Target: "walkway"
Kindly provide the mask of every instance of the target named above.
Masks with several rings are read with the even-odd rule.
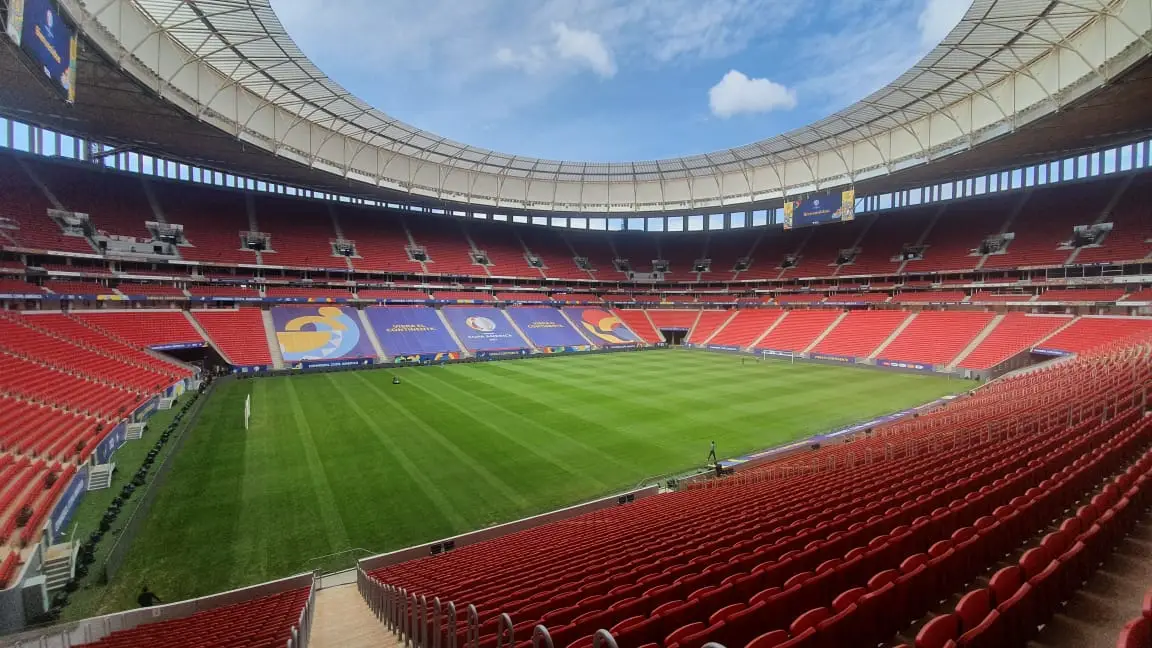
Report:
[[[1093,574],[1086,585],[1072,596],[1063,610],[1055,615],[1034,640],[1028,643],[1028,648],[1113,648],[1124,625],[1130,620],[1139,617],[1144,594],[1152,585],[1152,518],[1146,514],[1129,535],[1120,543],[1115,552],[1106,558],[1102,567]]]
[[[382,623],[377,620],[358,592],[357,585],[353,583],[319,590],[316,595],[315,608],[309,646],[313,648],[398,648],[399,642],[393,634],[387,631]]]

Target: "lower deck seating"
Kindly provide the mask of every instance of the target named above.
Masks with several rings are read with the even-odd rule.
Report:
[[[1060,332],[1043,342],[1040,346],[1047,349],[1071,353],[1081,353],[1113,344],[1130,336],[1152,330],[1152,318],[1142,319],[1099,317],[1081,317]]]
[[[290,629],[298,621],[309,595],[307,588],[283,593],[204,611],[179,619],[143,625],[127,630],[118,631],[89,645],[100,648],[282,648],[290,637]]]
[[[960,367],[970,369],[989,369],[1015,355],[1031,348],[1043,339],[1071,321],[1071,316],[1035,316],[1018,313],[1009,313],[972,352],[959,363]]]
[[[123,312],[109,311],[81,312],[74,314],[79,320],[112,336],[142,347],[148,347],[174,344],[203,343],[203,338],[195,329],[183,312],[174,310],[144,310]]]
[[[701,315],[701,311],[697,310],[672,310],[650,309],[648,314],[652,321],[655,328],[661,330],[680,330],[689,331],[695,324],[697,320]]]
[[[813,342],[841,315],[841,311],[805,310],[794,310],[787,313],[777,326],[757,344],[757,348],[771,349],[781,351],[801,352]]]
[[[822,341],[813,348],[814,353],[866,358],[908,318],[909,314],[903,311],[855,311],[850,313]]]
[[[1106,521],[1132,515],[1131,487],[1152,468],[1152,420],[1143,416],[1143,391],[1152,382],[1151,335],[1141,339],[1003,381],[919,417],[868,431],[852,441],[785,458],[737,476],[692,485],[680,491],[542,526],[374,571],[371,578],[415,595],[481,609],[480,648],[497,645],[497,616],[508,613],[521,648],[536,623],[547,625],[554,646],[586,646],[597,629],[609,629],[620,648],[700,648],[708,641],[731,647],[876,646],[947,598],[960,592],[1015,547],[1026,544],[1074,502],[1088,497],[1095,508],[1083,533],[1107,538]],[[1052,575],[1056,569],[1030,558],[1019,566],[1040,598],[1022,611],[1051,604],[1052,586],[1071,581]],[[1043,540],[1053,556],[1077,549],[1068,537]],[[1021,631],[1033,617],[1022,616],[1006,627]],[[1011,635],[1020,641],[971,645],[1022,646],[1025,635]],[[466,625],[444,631],[462,643]],[[723,524],[701,524],[701,513],[724,520]],[[1146,476],[1140,491],[1152,495]]]
[[[686,340],[686,342],[696,344],[702,344],[711,337],[719,329],[732,318],[735,312],[727,310],[705,310],[701,315]]]
[[[193,316],[209,336],[211,341],[233,365],[272,365],[272,360],[261,311],[255,308],[192,311]]]
[[[662,341],[662,337],[654,327],[644,310],[630,309],[617,309],[613,311],[621,321],[639,337],[643,341],[650,344],[654,344]]]
[[[946,365],[955,359],[993,319],[993,313],[977,312],[956,312],[940,311],[919,313],[897,337],[879,353],[879,357],[889,360],[921,363],[933,365]]]
[[[712,345],[746,348],[755,342],[784,315],[784,311],[772,309],[741,310],[710,340]]]

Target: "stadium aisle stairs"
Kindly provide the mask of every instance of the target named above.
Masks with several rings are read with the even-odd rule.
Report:
[[[1140,616],[1143,596],[1152,580],[1152,520],[1146,515],[1132,532],[1089,580],[1084,587],[1070,598],[1063,610],[1056,613],[1035,638],[1027,644],[1029,648],[1111,648],[1116,645],[1116,639],[1127,621]]]
[[[386,629],[366,604],[354,583],[317,590],[313,620],[308,645],[312,648],[397,648],[400,644],[398,638]]]
[[[265,333],[267,338],[269,351],[274,369],[283,369],[285,365],[282,352],[279,344],[275,324],[273,321],[271,311],[266,310],[262,310],[261,315]]]

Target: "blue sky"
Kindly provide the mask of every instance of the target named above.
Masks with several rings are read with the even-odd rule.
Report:
[[[297,43],[328,75],[371,104],[414,125],[461,142],[505,152],[549,158],[597,161],[641,160],[699,153],[745,144],[804,125],[848,105],[891,82],[941,40],[960,19],[972,0],[272,0],[272,5]]]

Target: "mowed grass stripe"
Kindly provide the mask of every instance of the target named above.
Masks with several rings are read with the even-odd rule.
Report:
[[[581,440],[579,435],[565,432],[563,428],[554,427],[541,422],[538,416],[534,417],[527,413],[515,410],[500,404],[500,401],[510,402],[517,401],[518,409],[525,409],[523,397],[511,392],[501,390],[488,381],[474,380],[462,374],[455,374],[427,372],[429,377],[456,393],[481,401],[487,406],[523,425],[540,431],[550,436],[552,442],[560,441],[560,445],[555,447],[557,451],[572,454],[580,452],[598,456],[599,460],[625,468],[618,460],[600,449]],[[538,444],[542,441],[538,435],[533,435],[534,440]],[[555,405],[542,405],[539,409],[544,410]],[[557,398],[557,394],[550,394],[550,398]]]
[[[304,412],[294,381],[283,381],[284,393],[304,448],[309,477],[315,494],[320,503],[321,524],[323,532],[327,538],[330,550],[334,552],[349,548],[349,539],[336,502],[337,498],[329,482],[324,464],[321,460],[312,428]],[[259,404],[266,408],[273,408],[272,401]]]
[[[553,468],[564,472],[572,478],[586,482],[597,488],[603,488],[605,484],[586,472],[581,472],[573,468],[555,453],[551,452],[548,444],[533,443],[514,434],[506,419],[503,424],[497,424],[490,421],[499,421],[501,416],[520,417],[516,413],[488,401],[477,395],[460,389],[436,378],[434,372],[422,372],[409,376],[405,384],[420,390],[431,399],[457,412],[471,421],[477,426],[482,427],[506,439],[524,451],[534,455]],[[436,385],[428,386],[433,382],[437,385],[448,388],[454,397],[461,398],[479,410],[474,414],[452,400],[438,394]],[[485,410],[495,410],[496,416],[492,418],[485,417]]]
[[[140,534],[122,574],[109,587],[103,612],[130,607],[141,582],[148,582],[167,600],[197,596],[333,564],[314,560],[347,546],[382,552],[568,505],[634,486],[642,479],[701,465],[714,438],[723,456],[766,447],[876,414],[901,409],[952,391],[955,385],[937,377],[771,361],[741,363],[739,356],[670,350],[268,378],[224,383],[208,402]],[[249,389],[254,391],[253,429],[243,432],[243,399]],[[402,376],[402,385],[390,385],[392,374]]]
[[[518,507],[527,507],[529,503],[522,494],[509,485],[449,438],[448,433],[442,434],[433,426],[404,406],[373,382],[364,377],[364,372],[354,372],[353,375],[371,390],[377,396],[406,418],[429,437],[433,439],[459,461],[470,468],[480,478]],[[425,416],[436,411],[431,409]]]
[[[383,429],[376,420],[362,409],[357,401],[344,392],[346,404],[360,419],[365,426],[373,432],[381,443],[397,460],[399,465],[408,478],[418,485],[442,516],[451,521],[454,529],[465,529],[468,525],[466,519],[450,504],[437,487],[430,482],[423,472],[416,469],[415,465],[400,446]],[[327,375],[328,380],[333,382],[339,390],[341,385],[336,385],[334,375]]]

